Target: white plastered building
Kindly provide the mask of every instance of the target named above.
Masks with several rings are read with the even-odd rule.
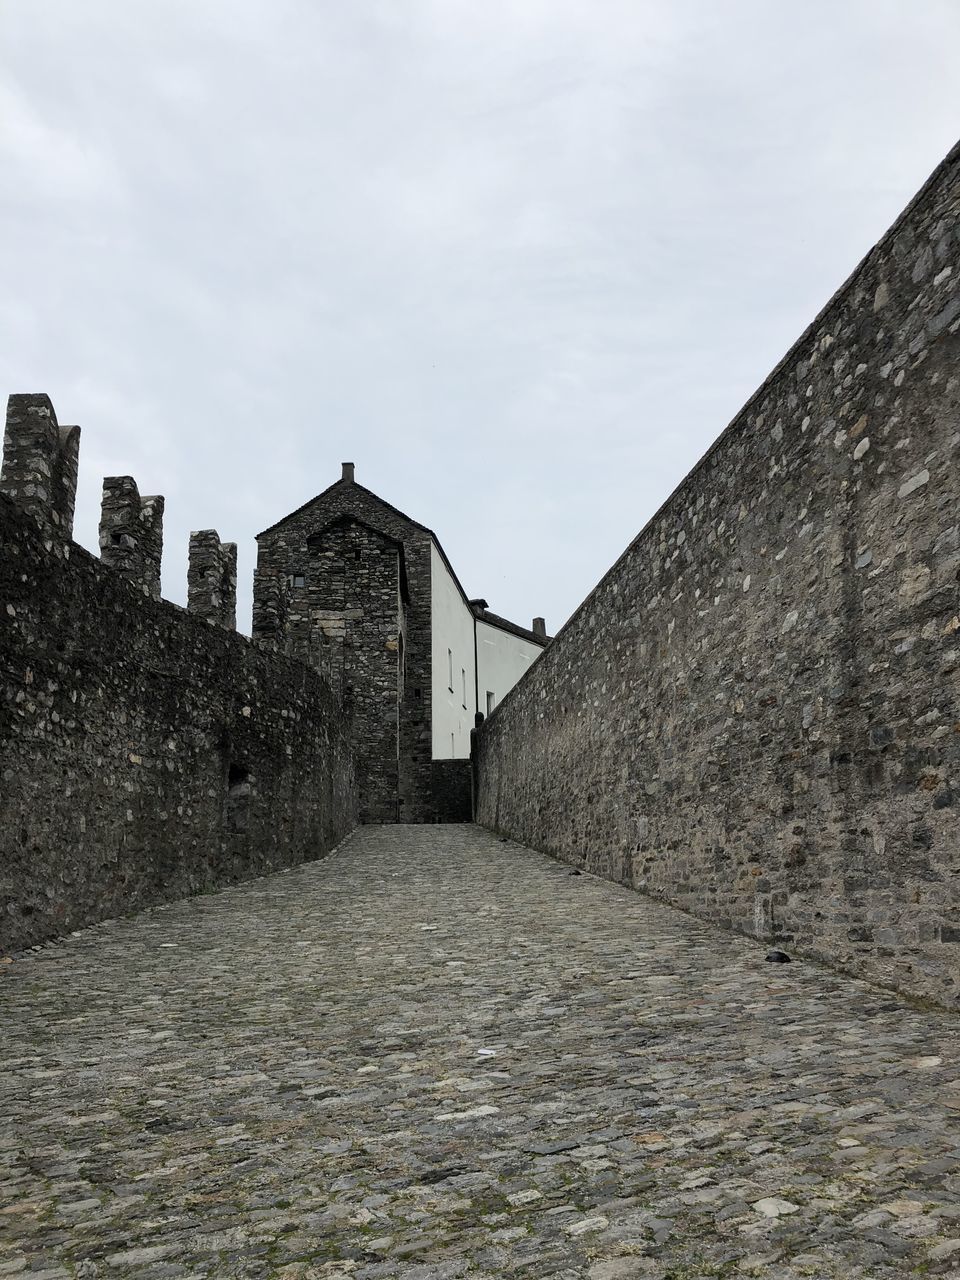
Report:
[[[548,643],[543,618],[535,618],[529,630],[489,611],[485,599],[468,600],[440,545],[434,541],[431,546],[432,752],[434,759],[468,758],[470,751],[470,732],[476,722],[477,713],[488,716],[533,663]]]

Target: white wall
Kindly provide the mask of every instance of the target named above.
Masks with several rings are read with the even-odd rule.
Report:
[[[470,752],[470,732],[474,725],[475,699],[473,615],[435,546],[431,544],[432,622],[432,753],[434,759],[467,758]],[[452,652],[453,690],[450,690],[448,650]],[[465,671],[466,697],[462,695]]]
[[[486,693],[493,692],[495,707],[542,652],[542,647],[477,619],[476,658],[479,674],[479,709],[476,701],[474,633],[474,616],[435,545],[431,544],[432,626],[432,754],[434,759],[467,758],[470,752],[470,734],[477,708],[486,715],[487,708]],[[451,654],[452,658],[452,691],[450,687]]]
[[[496,706],[542,652],[543,647],[478,620],[477,625],[477,661],[479,676],[479,711],[487,714],[486,692],[494,693],[494,706]]]

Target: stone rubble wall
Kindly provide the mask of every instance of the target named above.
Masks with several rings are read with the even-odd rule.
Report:
[[[400,576],[400,548],[395,541],[358,522],[339,521],[310,538],[304,586],[288,588],[288,633],[291,641],[287,650],[321,672],[342,700],[355,740],[361,823],[398,821],[398,717],[400,681],[400,638],[403,628]]]
[[[350,831],[358,819],[353,754],[341,706],[317,673],[191,611],[154,598],[150,574],[160,552],[113,568],[62,536],[65,525],[51,521],[57,493],[32,480],[30,494],[6,482],[13,468],[5,462],[0,508],[0,955],[101,920],[321,857]],[[132,482],[118,486],[124,512],[143,506]],[[23,443],[16,426],[21,397],[12,397],[7,437]],[[159,530],[155,503],[147,531]],[[108,528],[130,528],[126,515]]]
[[[284,652],[297,654],[353,689],[346,706],[351,716],[361,772],[361,807],[367,821],[433,822],[434,818],[431,725],[431,541],[429,533],[352,479],[352,473],[274,527],[259,535],[254,591],[254,635]],[[406,590],[398,600],[401,585],[394,571],[385,577],[386,558],[376,552],[377,530],[402,546]],[[356,521],[349,537],[365,543],[356,562],[345,543],[336,556],[330,526],[337,520]],[[397,680],[402,691],[397,709]],[[301,576],[303,586],[291,585]]]
[[[216,530],[201,530],[190,533],[188,568],[188,609],[213,623],[234,630],[236,626],[237,571],[237,547],[235,543],[222,543]]]
[[[104,478],[99,538],[101,560],[140,588],[144,594],[155,600],[160,598],[161,582],[163,497],[156,495],[141,497],[135,480],[127,475]]]
[[[61,538],[70,538],[72,534],[79,461],[80,428],[76,426],[60,427],[50,397],[42,393],[10,395],[8,402],[0,477],[0,490],[38,522],[45,531]]]
[[[960,152],[958,147],[607,575],[476,735],[477,817],[488,827],[715,922],[948,1004],[960,1004],[960,465]]]
[[[469,823],[472,819],[472,772],[470,759],[444,759],[432,761],[434,820],[439,823]]]

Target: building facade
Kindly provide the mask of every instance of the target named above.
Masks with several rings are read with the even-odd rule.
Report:
[[[423,822],[469,818],[470,735],[478,713],[486,716],[536,659],[548,642],[542,618],[528,630],[490,612],[484,600],[469,600],[434,533],[356,482],[352,464],[346,463],[340,481],[259,535],[254,587],[253,636],[318,668],[338,695],[354,728],[362,822]]]

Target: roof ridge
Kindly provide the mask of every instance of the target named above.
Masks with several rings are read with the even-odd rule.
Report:
[[[470,611],[474,612],[471,602],[438,537],[429,527],[414,519],[370,489],[354,480],[346,480],[341,477],[256,536],[257,540],[277,530],[296,517],[301,515],[313,505],[339,487],[360,491],[415,529],[427,535],[431,540],[454,582],[464,602]],[[532,630],[494,613],[476,616],[481,620],[486,619],[491,626],[510,631],[542,646],[548,641]],[[317,531],[328,528],[339,519],[352,519],[395,541],[402,542],[362,517],[346,512],[339,512],[324,523]]]
[[[342,486],[360,490],[377,501],[413,526],[428,534],[437,542],[436,536],[428,527],[415,520],[373,491],[362,484],[340,478],[277,521],[256,535],[256,539],[273,532],[304,512],[312,505],[338,487]]]

